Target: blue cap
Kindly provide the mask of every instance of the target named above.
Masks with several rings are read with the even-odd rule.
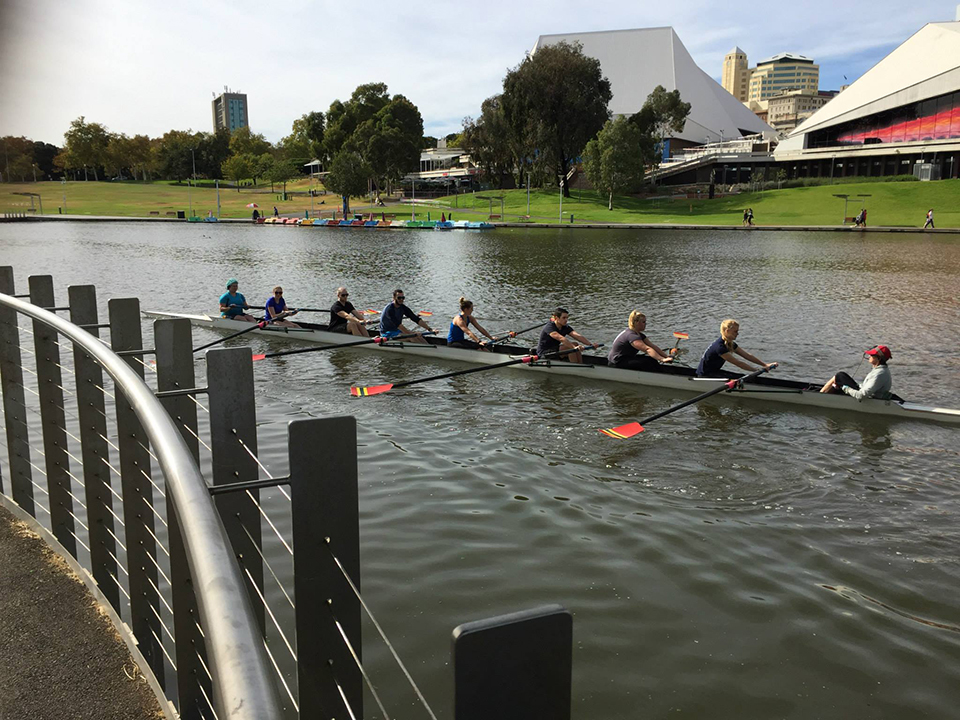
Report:
[[[238,280],[234,278],[231,278],[231,279],[227,281],[226,285],[227,289],[228,287],[234,284],[238,284]]]

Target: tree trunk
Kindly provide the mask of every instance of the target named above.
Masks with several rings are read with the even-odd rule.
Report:
[[[99,180],[98,174],[96,166],[94,166],[93,169],[94,175],[95,177],[95,181],[98,182]]]
[[[84,166],[84,177],[85,181],[88,181],[88,177],[87,168],[88,167]]]
[[[343,216],[345,220],[350,212],[349,201],[349,197],[344,195],[343,200]]]
[[[608,204],[608,211],[612,211],[612,199],[613,193],[611,188],[609,195]]]

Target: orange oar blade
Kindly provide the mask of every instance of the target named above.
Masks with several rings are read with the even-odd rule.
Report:
[[[429,311],[421,311],[417,314],[420,316],[429,317],[433,316],[433,313]]]
[[[379,311],[371,309],[368,309],[362,312],[365,314],[379,314]]]
[[[689,339],[689,337],[688,333],[680,332],[674,332],[673,334],[675,338],[682,339]]]
[[[364,387],[355,386],[351,387],[351,394],[355,397],[361,397],[374,395],[386,392],[393,388],[393,384],[384,384],[384,385]]]
[[[252,361],[257,361],[265,359],[265,355],[263,354],[255,354],[253,355],[252,356]]]
[[[616,439],[627,439],[645,430],[638,422],[632,422],[615,428],[605,429],[600,429],[599,432]]]

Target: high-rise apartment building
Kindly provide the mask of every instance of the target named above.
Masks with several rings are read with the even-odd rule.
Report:
[[[212,108],[214,132],[220,129],[227,129],[231,132],[238,128],[249,126],[247,98],[246,94],[231,92],[225,85],[224,92],[212,101]]]
[[[740,101],[745,103],[749,98],[749,82],[751,74],[748,64],[746,53],[737,46],[724,57],[721,86]]]
[[[748,101],[755,101],[762,104],[772,97],[780,95],[789,90],[802,90],[816,93],[819,88],[819,66],[814,63],[813,59],[800,55],[789,53],[781,53],[758,63],[750,72]]]

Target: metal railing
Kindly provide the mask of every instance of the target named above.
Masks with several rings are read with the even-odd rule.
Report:
[[[13,501],[40,521],[42,517],[64,549],[89,569],[103,595],[130,628],[146,664],[182,718],[362,718],[365,693],[377,706],[376,716],[388,720],[390,699],[382,697],[363,662],[362,626],[374,629],[428,718],[437,718],[361,591],[357,427],[353,417],[296,420],[288,425],[286,477],[272,472],[259,456],[253,370],[250,347],[211,349],[197,362],[189,320],[164,318],[153,323],[153,343],[145,343],[138,299],[110,299],[108,322],[100,322],[94,286],[70,286],[67,305],[57,307],[51,276],[29,277],[30,294],[16,295],[12,268],[0,267],[0,378],[7,463],[0,462],[0,493],[5,492],[3,470],[8,474]],[[570,718],[570,616],[561,607],[555,607],[463,625],[454,632],[456,719],[535,716],[548,720]],[[197,385],[196,366],[206,369],[205,385]],[[154,479],[153,465],[159,466],[164,480]],[[109,331],[109,348],[98,334]],[[54,314],[69,311],[71,323]]]

